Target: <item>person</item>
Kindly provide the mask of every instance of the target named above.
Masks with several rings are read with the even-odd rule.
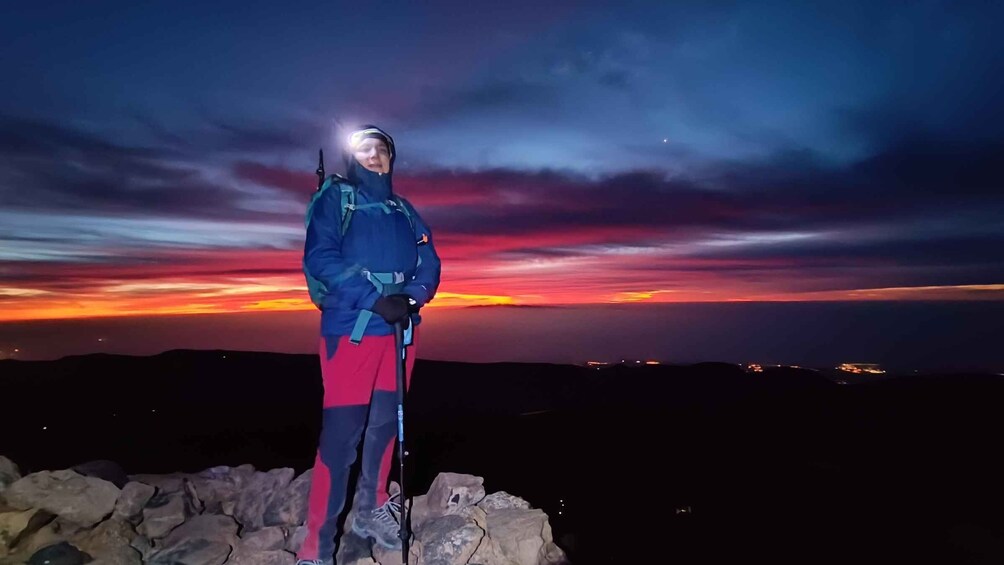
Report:
[[[323,386],[322,423],[311,481],[306,522],[307,534],[297,554],[298,565],[332,565],[339,535],[338,519],[346,503],[350,471],[362,440],[361,463],[352,505],[352,531],[390,549],[401,548],[398,523],[401,501],[390,498],[387,489],[397,425],[397,353],[393,324],[401,321],[407,328],[406,384],[410,382],[419,337],[420,309],[432,300],[439,285],[441,266],[429,228],[409,202],[393,192],[392,180],[397,151],[391,135],[376,126],[366,125],[350,133],[343,154],[347,174],[333,179],[340,186],[321,190],[309,208],[303,263],[308,282],[324,290],[317,303],[321,311],[320,363]],[[344,189],[354,194],[350,223],[344,228]]]

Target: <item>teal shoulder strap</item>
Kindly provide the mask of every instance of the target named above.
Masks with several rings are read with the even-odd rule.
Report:
[[[340,183],[339,187],[341,192],[340,203],[341,201],[341,232],[343,236],[347,232],[351,219],[352,214],[355,209],[355,200],[356,194],[355,189],[351,184],[345,183]]]
[[[403,200],[402,198],[395,194],[392,197],[397,206],[406,216],[414,231],[415,226],[415,222],[409,208]]]
[[[307,208],[305,218],[305,226],[309,226],[313,208],[320,197],[330,188],[336,184],[341,193],[340,198],[341,203],[342,233],[344,234],[347,229],[351,213],[354,208],[355,198],[355,194],[354,189],[351,184],[347,183],[344,178],[336,174],[332,174],[326,178],[322,185],[313,194]]]

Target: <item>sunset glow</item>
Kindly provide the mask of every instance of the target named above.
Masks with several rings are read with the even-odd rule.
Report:
[[[462,349],[472,334],[460,312],[521,321],[514,343],[534,329],[560,335],[557,322],[592,307],[633,313],[618,333],[646,332],[654,314],[687,304],[740,305],[763,303],[779,313],[787,303],[968,303],[1004,301],[1004,151],[998,27],[990,5],[939,4],[920,9],[878,2],[823,10],[810,4],[739,6],[711,3],[513,3],[467,11],[439,2],[403,10],[361,4],[348,11],[290,9],[223,1],[213,11],[187,1],[118,11],[106,22],[81,5],[55,11],[27,5],[11,10],[1,25],[11,46],[0,68],[9,81],[0,111],[0,324],[57,328],[47,322],[154,318],[167,324],[189,315],[261,319],[276,313],[313,331],[317,313],[307,294],[302,271],[305,210],[315,190],[318,149],[323,149],[328,173],[344,173],[338,131],[344,124],[376,123],[396,141],[392,189],[416,207],[442,260],[442,285],[427,311],[440,313],[441,341]],[[372,41],[368,57],[339,57],[344,46],[369,39],[374,17],[389,41]],[[336,48],[324,34],[303,33],[324,23],[347,35]],[[602,344],[607,318],[582,322]],[[251,21],[268,21],[271,33],[263,35]],[[132,30],[157,28],[156,41]],[[643,350],[635,359],[662,359]]]

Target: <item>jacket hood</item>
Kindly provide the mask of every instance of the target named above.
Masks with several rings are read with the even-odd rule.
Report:
[[[393,194],[392,179],[397,152],[393,139],[387,132],[374,125],[367,124],[351,131],[343,142],[342,150],[346,173],[346,178],[360,190],[376,200],[387,200]],[[390,151],[390,164],[388,172],[383,174],[370,171],[360,164],[353,155],[352,146],[367,138],[375,138],[383,140],[387,145]]]

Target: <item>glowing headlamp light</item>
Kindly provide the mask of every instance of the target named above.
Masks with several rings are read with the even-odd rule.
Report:
[[[362,142],[364,140],[371,137],[377,137],[381,139],[389,145],[392,143],[386,133],[376,128],[368,128],[351,133],[348,137],[348,147],[354,151]]]

